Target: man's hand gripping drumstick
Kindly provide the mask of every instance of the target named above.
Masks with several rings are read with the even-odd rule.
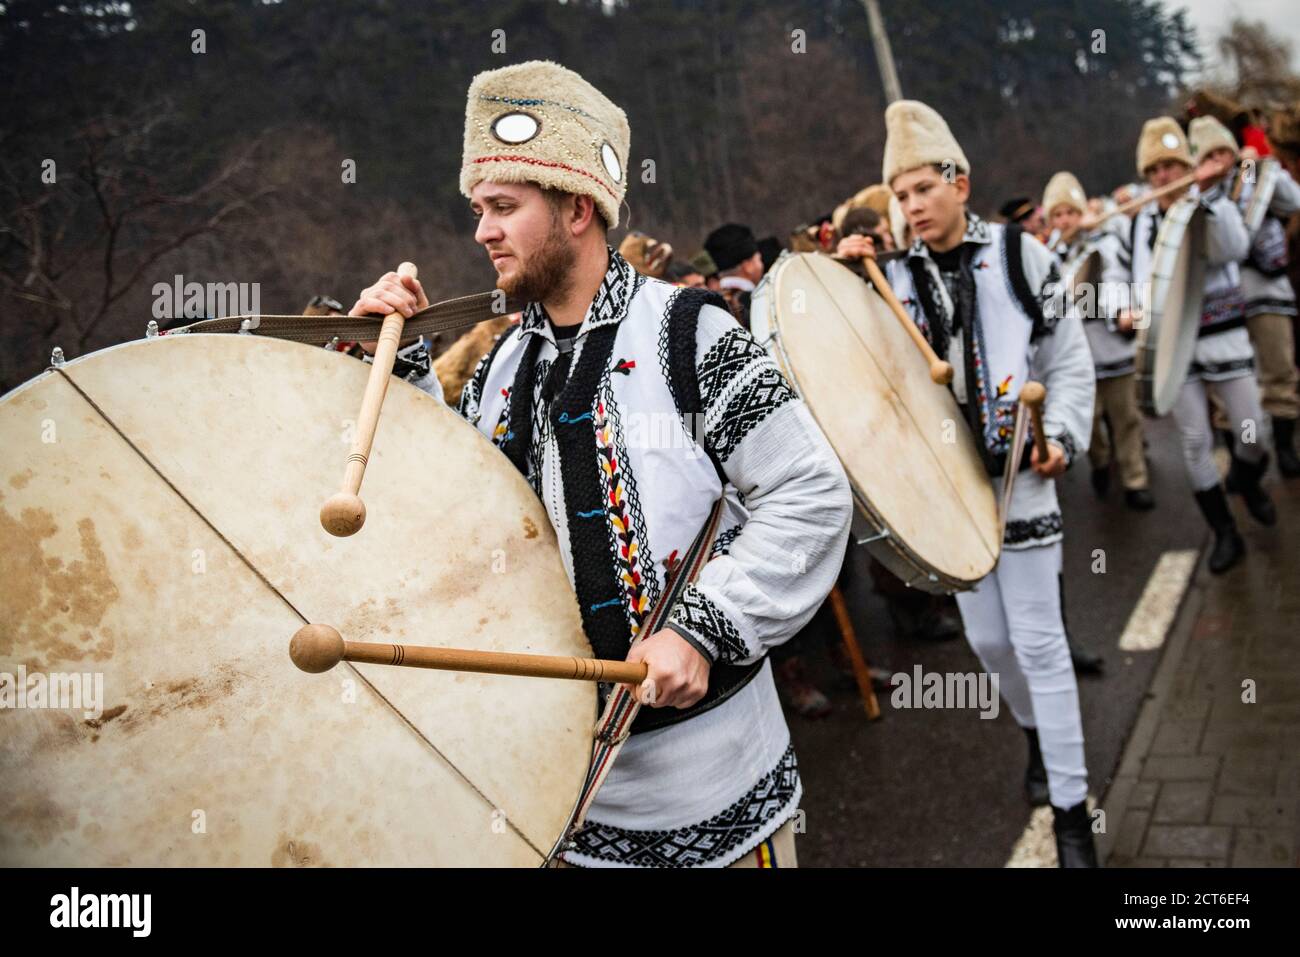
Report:
[[[1054,478],[1064,473],[1067,465],[1063,448],[1055,442],[1049,444],[1045,432],[1042,417],[1042,407],[1046,397],[1046,389],[1041,383],[1034,381],[1027,381],[1019,393],[1019,401],[1027,407],[1031,416],[1034,439],[1030,462],[1034,472],[1045,478]]]
[[[326,501],[320,511],[321,525],[332,535],[343,537],[353,535],[364,525],[366,510],[359,493],[402,334],[404,323],[415,311],[428,305],[428,301],[418,281],[416,265],[404,261],[395,273],[388,273],[374,286],[365,289],[348,315],[384,315],[357,423],[356,434],[347,462],[341,490]]]
[[[909,316],[887,281],[875,260],[874,244],[870,236],[850,235],[841,240],[837,248],[837,256],[843,258],[859,258],[877,292],[886,303],[925,358],[929,366],[931,379],[937,384],[946,385],[952,381],[953,370],[951,365],[937,356],[930,344]]]

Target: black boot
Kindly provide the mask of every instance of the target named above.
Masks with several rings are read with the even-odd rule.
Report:
[[[1140,489],[1130,489],[1125,491],[1125,505],[1132,510],[1145,511],[1152,510],[1155,506],[1155,502],[1148,489],[1138,488]]]
[[[1028,763],[1025,774],[1024,785],[1026,799],[1031,806],[1046,806],[1050,801],[1047,774],[1043,760],[1036,728],[1024,728],[1028,743]]]
[[[1091,483],[1095,493],[1099,499],[1104,499],[1107,497],[1110,485],[1110,468],[1109,466],[1102,468],[1094,468],[1091,472]]]
[[[1098,868],[1098,864],[1086,802],[1082,802],[1065,811],[1053,805],[1053,825],[1058,858],[1058,866],[1062,868]]]
[[[1273,424],[1274,442],[1279,470],[1284,477],[1291,478],[1300,476],[1300,459],[1295,451],[1294,442],[1295,419],[1281,419],[1274,417]]]
[[[1066,620],[1064,583],[1062,574],[1058,573],[1058,589],[1062,626],[1066,634],[1066,638],[1074,670],[1078,674],[1101,674],[1104,662],[1104,658],[1085,649],[1074,641],[1069,631]]]
[[[1277,518],[1276,509],[1268,494],[1261,486],[1261,481],[1270,459],[1266,453],[1258,463],[1251,463],[1234,455],[1229,472],[1231,485],[1242,497],[1252,517],[1262,524],[1268,526],[1275,525]]]
[[[1246,547],[1237,530],[1221,486],[1216,486],[1194,493],[1197,503],[1215,536],[1215,543],[1209,559],[1209,570],[1215,574],[1221,574],[1237,563],[1244,553]]]

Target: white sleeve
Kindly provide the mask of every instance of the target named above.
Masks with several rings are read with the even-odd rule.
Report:
[[[1100,316],[1105,320],[1108,327],[1114,330],[1114,321],[1121,311],[1130,308],[1129,281],[1129,270],[1125,267],[1123,241],[1117,234],[1108,232],[1099,237],[1096,245],[1102,261],[1099,287],[1096,292],[1096,305]]]
[[[1300,187],[1287,171],[1279,167],[1278,177],[1269,207],[1269,213],[1285,220],[1300,210]]]
[[[1030,375],[1045,386],[1047,394],[1043,409],[1043,423],[1047,438],[1061,446],[1066,453],[1067,465],[1081,452],[1086,452],[1090,442],[1095,394],[1095,368],[1082,324],[1076,310],[1070,308],[1037,341],[1031,358]],[[1025,276],[1030,289],[1045,303],[1052,290],[1060,281],[1054,257],[1040,242],[1025,233],[1021,245]]]
[[[1208,264],[1213,266],[1242,261],[1249,255],[1250,239],[1240,210],[1220,186],[1216,186],[1202,197],[1202,203],[1207,209],[1205,252]]]
[[[852,509],[848,480],[830,444],[766,351],[728,313],[707,305],[700,312],[696,361],[704,420],[705,441],[718,460],[728,480],[741,494],[748,518],[726,552],[710,559],[669,616],[673,630],[686,631],[722,662],[749,663],[790,638],[810,620],[834,584],[844,558]]]

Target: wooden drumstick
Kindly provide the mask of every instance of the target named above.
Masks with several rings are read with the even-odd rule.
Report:
[[[379,416],[389,383],[405,320],[401,312],[392,312],[383,319],[356,426],[356,434],[347,462],[341,490],[326,501],[320,511],[321,524],[328,533],[344,538],[356,533],[364,525],[366,510],[359,493],[377,427]],[[404,261],[397,269],[399,276],[418,277],[417,266]]]
[[[863,257],[862,262],[873,285],[925,357],[930,367],[930,378],[937,384],[945,385],[951,382],[953,377],[953,370],[951,365],[937,356],[930,344],[909,316],[891,288],[873,257]]]
[[[645,663],[563,656],[554,656],[345,641],[337,630],[327,625],[309,624],[299,629],[291,639],[289,654],[295,666],[308,673],[321,673],[344,661],[470,672],[594,681],[605,681],[638,685],[646,679],[648,668]]]
[[[1020,391],[1019,400],[1027,406],[1031,415],[1034,434],[1034,445],[1038,455],[1038,463],[1045,463],[1048,459],[1048,452],[1042,417],[1042,406],[1046,397],[1046,389],[1041,383],[1034,381],[1027,381]]]

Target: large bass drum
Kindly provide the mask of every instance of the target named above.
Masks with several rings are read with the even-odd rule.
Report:
[[[1149,302],[1145,311],[1145,321],[1137,324],[1136,360],[1139,400],[1144,412],[1153,416],[1163,416],[1172,410],[1185,379],[1196,345],[1204,296],[1205,258],[1205,209],[1194,194],[1174,202],[1166,212],[1155,240],[1150,277],[1136,277],[1140,282],[1149,278]]]
[[[351,539],[330,538],[318,523],[319,503],[335,490],[369,367],[337,352],[261,337],[188,334],[144,340],[97,352],[42,375],[0,399],[0,576],[0,673],[24,678],[25,705],[0,711],[0,865],[383,865],[541,865],[574,808],[590,759],[597,690],[593,683],[345,664],[328,676],[305,675],[288,659],[288,639],[305,622],[330,623],[348,639],[591,656],[547,515],[526,482],[485,438],[441,403],[404,382],[391,382],[365,480],[367,526]],[[32,689],[57,681],[68,694],[34,703]]]
[[[878,294],[854,273],[822,253],[783,254],[752,294],[751,331],[765,344],[813,414],[839,456],[852,485],[858,511],[871,531],[867,544],[872,554],[909,585],[937,593],[968,589],[992,570],[1000,553],[997,509],[990,481],[951,391],[930,381],[927,362]]]

